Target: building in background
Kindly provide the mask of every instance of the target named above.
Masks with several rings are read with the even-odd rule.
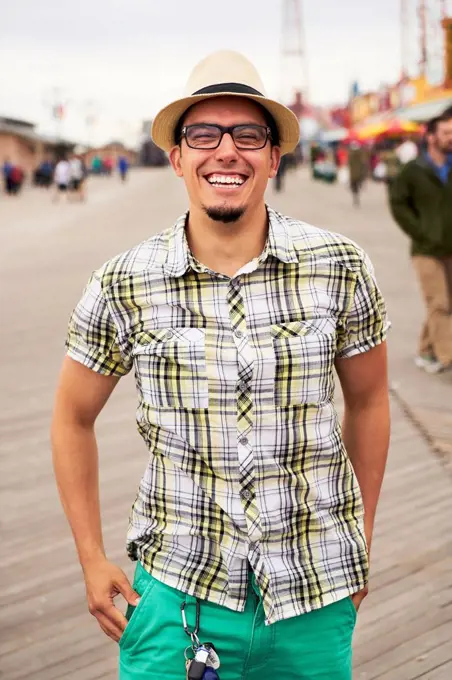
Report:
[[[0,165],[7,159],[14,165],[21,167],[27,175],[31,175],[40,163],[46,159],[54,161],[63,154],[71,151],[75,148],[75,143],[45,136],[36,132],[36,126],[31,122],[13,118],[0,116]]]
[[[128,148],[120,141],[114,141],[99,147],[89,148],[80,154],[88,168],[91,168],[93,159],[98,157],[102,162],[109,158],[112,162],[115,168],[119,157],[125,157],[130,165],[128,166],[137,166],[139,155],[136,150]]]
[[[413,75],[413,69],[407,68],[412,61],[408,47],[412,44],[408,39],[413,27],[413,19],[409,20],[409,10],[414,7],[409,0],[404,0],[405,11],[402,15],[402,61],[401,76],[394,84],[382,86],[378,91],[360,93],[357,88],[350,100],[350,109],[351,125],[358,126],[381,121],[392,117],[420,122],[424,122],[440,114],[452,104],[452,18],[442,17],[439,11],[440,4],[421,2],[418,7],[417,19],[419,23],[417,49],[417,73]],[[436,6],[437,13],[432,13]],[[438,67],[442,62],[443,68]]]

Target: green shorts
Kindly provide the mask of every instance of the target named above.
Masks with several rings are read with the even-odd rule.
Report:
[[[200,601],[200,641],[214,643],[222,664],[218,672],[221,680],[275,680],[275,675],[282,680],[352,680],[352,638],[356,620],[356,611],[350,597],[318,610],[266,626],[261,597],[253,576],[250,576],[250,585],[244,612],[237,612],[206,601]],[[142,598],[136,608],[130,607],[127,613],[128,624],[120,642],[119,679],[126,680],[185,680],[184,650],[191,642],[183,629],[181,615],[181,603],[186,602],[185,610],[189,627],[195,626],[196,599],[155,580],[138,562],[133,586]]]

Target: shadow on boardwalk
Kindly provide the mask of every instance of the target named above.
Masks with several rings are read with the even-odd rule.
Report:
[[[169,225],[187,204],[180,184],[161,171],[135,173],[127,187],[92,183],[87,206],[50,206],[41,195],[24,196],[20,203],[8,205],[4,246],[0,261],[3,319],[6,332],[2,333],[2,385],[0,420],[1,460],[1,554],[0,669],[5,680],[113,680],[116,676],[116,649],[99,630],[87,612],[82,581],[71,538],[59,506],[51,470],[48,434],[52,397],[68,315],[92,269],[111,256]],[[393,401],[393,432],[390,460],[378,516],[372,560],[371,594],[360,611],[355,646],[355,680],[450,680],[452,676],[452,612],[451,479],[425,437],[448,444],[452,439],[448,421],[452,399],[452,383],[416,372],[411,361],[422,311],[402,236],[395,230],[388,217],[381,188],[372,186],[365,192],[362,212],[353,211],[344,188],[312,185],[303,174],[289,176],[288,193],[276,199],[269,191],[269,202],[286,212],[351,236],[369,250],[388,303],[393,325],[390,342]],[[133,427],[135,401],[133,379],[122,382],[99,422],[103,520],[108,556],[132,574],[124,553],[127,514],[146,463],[146,452]]]

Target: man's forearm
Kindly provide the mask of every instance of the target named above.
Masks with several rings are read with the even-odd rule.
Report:
[[[343,427],[343,438],[346,449],[359,483],[363,500],[365,515],[365,529],[367,541],[370,548],[376,511],[385,469],[389,445],[390,420],[389,409],[389,400],[385,394],[378,399],[362,405],[345,408]]]
[[[105,558],[101,526],[99,495],[98,470],[98,457],[97,446],[93,427],[87,426],[72,422],[68,422],[56,415],[52,429],[53,464],[62,503],[73,533],[81,565],[84,567],[95,560]]]

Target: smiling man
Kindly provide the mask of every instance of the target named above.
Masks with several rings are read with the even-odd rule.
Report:
[[[219,52],[197,65],[188,83],[188,95],[164,108],[154,120],[153,139],[169,155],[173,169],[186,183],[190,209],[172,227],[110,261],[94,273],[70,321],[67,350],[56,399],[53,426],[54,465],[60,493],[74,535],[85,578],[89,608],[106,634],[120,643],[120,680],[176,680],[187,677],[214,680],[219,655],[221,680],[263,680],[274,677],[334,680],[351,680],[351,645],[357,610],[367,591],[369,549],[387,453],[389,426],[385,336],[388,326],[384,304],[366,254],[346,238],[278,214],[264,203],[267,181],[276,175],[281,155],[293,150],[298,142],[298,121],[287,108],[266,97],[256,69],[239,53]],[[138,426],[149,451],[149,461],[130,515],[128,554],[137,563],[133,589],[122,571],[108,560],[102,544],[94,422],[119,380],[133,368],[138,388]],[[334,369],[339,376],[346,408],[342,429],[334,408]],[[113,602],[119,592],[130,605],[125,617]]]

